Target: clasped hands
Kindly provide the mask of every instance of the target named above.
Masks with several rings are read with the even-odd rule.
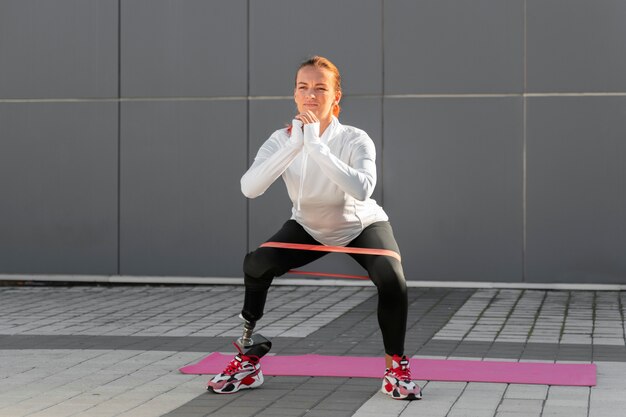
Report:
[[[320,122],[316,115],[312,111],[308,110],[295,116],[292,122],[291,139],[292,143],[301,147],[307,144],[314,144],[320,142],[319,132],[320,130]]]

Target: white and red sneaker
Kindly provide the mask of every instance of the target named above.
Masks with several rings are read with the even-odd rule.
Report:
[[[253,388],[261,385],[264,381],[263,375],[260,366],[259,357],[255,356],[246,356],[240,351],[228,365],[222,373],[217,375],[210,380],[207,385],[207,390],[220,394],[227,393],[233,393],[243,389]]]
[[[408,400],[418,400],[422,398],[421,388],[416,383],[411,380],[409,365],[409,360],[404,356],[394,355],[392,359],[392,368],[386,370],[383,380],[381,391],[395,399]]]

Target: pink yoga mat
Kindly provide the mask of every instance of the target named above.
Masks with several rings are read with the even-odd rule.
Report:
[[[413,379],[420,380],[509,383],[578,386],[596,386],[596,364],[568,364],[490,361],[411,359],[411,371]],[[261,359],[263,373],[267,375],[282,376],[320,376],[343,377],[363,377],[382,378],[385,365],[383,357],[361,357],[327,356],[309,354],[296,356],[266,356]],[[180,372],[188,374],[216,374],[222,371],[233,356],[215,352],[211,354],[197,363],[181,368]]]

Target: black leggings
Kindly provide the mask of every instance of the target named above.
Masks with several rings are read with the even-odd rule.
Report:
[[[401,263],[396,259],[388,256],[349,254],[365,269],[378,290],[378,320],[381,330],[386,354],[403,356],[408,306],[406,284]],[[327,252],[281,249],[264,247],[247,254],[244,260],[245,299],[242,314],[245,319],[256,322],[262,317],[268,290],[274,277],[281,276],[291,269],[300,267],[324,256]],[[375,223],[365,228],[360,235],[346,246],[351,247],[386,249],[400,253],[389,221]],[[288,220],[283,227],[267,241],[320,245],[295,220]]]

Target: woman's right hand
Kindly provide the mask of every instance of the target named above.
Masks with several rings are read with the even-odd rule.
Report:
[[[303,122],[298,119],[292,119],[292,127],[291,132],[290,143],[291,143],[299,147],[302,147],[304,143],[303,130]]]

